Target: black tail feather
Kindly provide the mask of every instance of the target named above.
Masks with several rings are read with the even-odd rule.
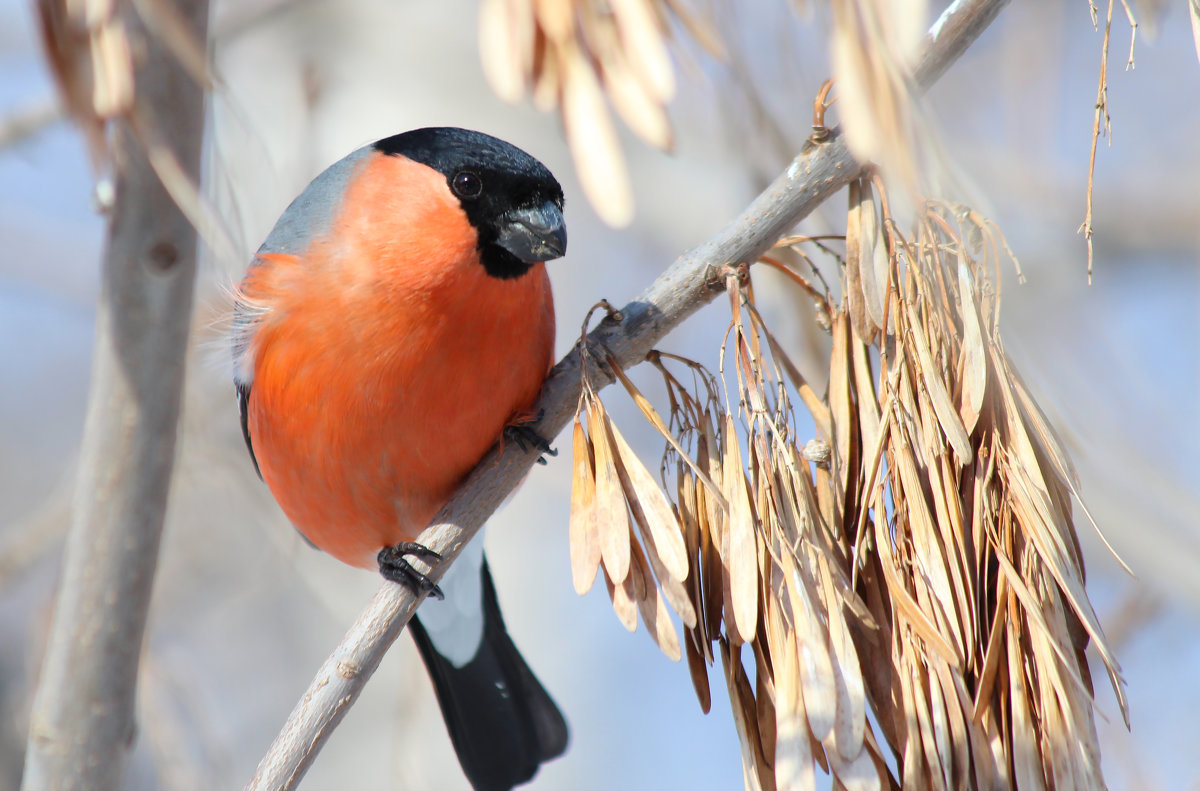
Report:
[[[567,747],[568,729],[563,715],[532,672],[507,633],[486,562],[482,565],[484,633],[478,652],[465,666],[458,667],[438,653],[420,620],[414,616],[409,627],[433,682],[440,707],[462,769],[475,791],[507,791],[532,779],[541,764],[562,754]]]

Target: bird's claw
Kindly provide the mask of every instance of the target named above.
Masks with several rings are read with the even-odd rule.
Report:
[[[439,586],[432,582],[428,576],[416,570],[408,561],[405,556],[410,555],[433,561],[441,560],[442,555],[417,542],[401,542],[395,545],[385,547],[378,552],[377,559],[381,575],[387,580],[406,586],[415,593],[426,593],[440,600],[444,599],[444,595]]]
[[[522,452],[528,452],[531,448],[550,456],[557,456],[557,450],[552,447],[547,439],[540,435],[531,425],[543,417],[545,410],[541,410],[532,420],[506,425],[503,433],[505,440],[516,444]],[[537,464],[546,465],[547,461],[544,456],[538,456]]]

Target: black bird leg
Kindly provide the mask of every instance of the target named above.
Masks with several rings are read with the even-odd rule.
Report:
[[[552,447],[547,439],[537,432],[532,426],[543,418],[545,410],[541,410],[529,420],[524,420],[506,425],[503,431],[503,439],[520,447],[521,452],[526,452],[532,448],[552,457],[557,456],[557,450]],[[543,465],[548,464],[544,456],[539,456],[537,463]]]
[[[427,593],[440,600],[445,598],[440,588],[425,575],[417,571],[404,556],[409,555],[435,561],[440,560],[442,556],[438,553],[421,544],[414,542],[402,542],[381,549],[377,556],[380,572],[385,579],[405,586],[416,593]]]

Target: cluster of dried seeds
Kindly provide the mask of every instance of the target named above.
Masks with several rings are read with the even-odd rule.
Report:
[[[776,341],[757,310],[746,267],[726,270],[732,317],[718,377],[690,360],[656,351],[648,357],[666,384],[670,410],[665,420],[610,358],[608,366],[667,444],[659,484],[631,449],[586,381],[575,423],[571,542],[576,587],[583,592],[602,569],[618,617],[632,631],[638,610],[664,654],[679,659],[680,645],[666,603],[686,629],[682,648],[703,710],[710,707],[709,668],[720,658],[742,747],[748,789],[813,788],[816,766],[851,788],[1101,787],[1086,645],[1096,644],[1124,711],[1123,684],[1083,587],[1083,565],[1071,515],[1076,476],[1060,443],[1006,356],[998,334],[998,264],[1011,256],[995,227],[970,209],[927,202],[911,240],[897,230],[880,183],[866,176],[852,188],[840,300],[836,304],[808,285],[828,312],[832,342],[827,394],[819,396]],[[811,414],[816,438],[798,432],[793,397]]]
[[[720,55],[721,45],[702,17],[692,12],[678,0],[482,0],[479,19],[481,55],[486,76],[497,96],[514,103],[530,93],[538,109],[560,108],[567,137],[585,193],[601,218],[615,226],[627,225],[633,217],[633,200],[626,164],[609,110],[609,104],[633,132],[650,145],[667,150],[672,144],[671,126],[665,108],[675,93],[675,73],[667,46],[670,24],[676,20],[707,50]]]
[[[176,143],[163,130],[153,98],[137,85],[137,72],[147,46],[162,46],[176,58],[192,79],[206,90],[212,90],[205,43],[196,39],[176,3],[162,0],[39,0],[37,7],[46,59],[54,74],[65,109],[83,132],[96,173],[108,177],[112,158],[109,142],[113,122],[122,122],[141,147],[162,184],[191,223],[213,248],[230,260],[238,259],[226,228],[200,194],[199,186],[185,171],[174,148]],[[97,197],[103,209],[111,198],[111,190],[97,189]]]

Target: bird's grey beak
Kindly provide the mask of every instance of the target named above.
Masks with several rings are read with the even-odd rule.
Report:
[[[564,219],[561,211],[553,201],[547,201],[539,207],[506,212],[501,219],[496,243],[522,261],[531,264],[555,259],[564,255],[567,243],[567,236]]]

